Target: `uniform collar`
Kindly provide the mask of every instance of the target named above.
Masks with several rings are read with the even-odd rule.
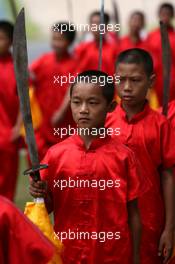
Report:
[[[106,135],[105,137],[98,137],[92,140],[91,144],[89,148],[90,149],[86,149],[83,139],[80,137],[82,136],[80,136],[76,134],[77,135],[72,136],[72,139],[79,148],[84,150],[88,152],[89,151],[94,150],[102,146],[110,141],[111,137],[111,136]]]
[[[147,100],[146,100],[144,108],[142,111],[134,115],[130,121],[128,120],[127,115],[125,111],[122,106],[122,102],[120,103],[118,107],[119,107],[120,114],[122,118],[123,119],[128,123],[136,123],[144,118],[148,113],[150,109],[149,105]]]

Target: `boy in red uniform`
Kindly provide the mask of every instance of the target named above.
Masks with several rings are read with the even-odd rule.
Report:
[[[155,87],[159,101],[160,105],[162,105],[163,95],[163,75],[162,71],[163,67],[162,62],[162,51],[161,38],[160,29],[158,28],[149,34],[148,39],[148,45],[149,50],[153,57],[156,74],[157,78],[156,77]],[[175,31],[173,27],[172,23],[174,16],[174,8],[172,4],[168,3],[164,3],[160,6],[158,14],[159,16],[159,20],[164,22],[167,26],[168,28],[168,32],[171,49],[171,63],[172,61],[171,73],[170,100],[175,99],[175,77],[174,79],[175,73]]]
[[[13,26],[10,22],[4,21],[0,21],[0,165],[0,194],[3,195],[12,200],[14,197],[16,182],[17,178],[18,162],[18,142],[17,140],[19,136],[20,124],[18,121],[18,111],[19,113],[18,99],[14,72],[12,56],[10,50],[12,42],[13,34]]]
[[[52,38],[51,43],[53,51],[44,55],[32,64],[30,68],[33,79],[33,83],[35,88],[35,94],[42,112],[43,119],[42,124],[36,134],[40,157],[40,159],[44,156],[48,148],[54,144],[62,140],[62,138],[54,135],[53,127],[57,128],[66,127],[74,123],[70,112],[67,108],[62,107],[68,91],[69,83],[69,75],[76,73],[75,69],[76,63],[73,55],[69,51],[70,46],[73,42],[75,38],[75,30],[72,28],[69,29],[68,23],[64,22],[60,23],[55,23],[52,30]]]
[[[129,20],[129,34],[120,39],[120,51],[122,51],[131,48],[140,48],[147,49],[147,45],[146,41],[141,35],[141,31],[145,26],[145,18],[143,13],[138,11],[136,11],[132,13]]]
[[[1,196],[0,197],[0,257],[0,264],[19,264],[23,263],[28,264],[45,264],[49,262],[52,258],[55,251],[54,247],[45,236],[41,233],[39,229],[30,222],[30,220],[25,217],[9,200]]]
[[[120,141],[131,148],[135,153],[142,166],[145,177],[152,183],[152,188],[145,194],[139,198],[139,208],[141,212],[141,217],[143,226],[141,250],[141,264],[153,264],[166,263],[172,253],[173,237],[173,222],[174,218],[173,211],[173,202],[174,188],[173,175],[171,169],[175,164],[175,144],[169,122],[167,121],[165,117],[150,108],[146,99],[146,95],[149,88],[152,87],[155,76],[153,72],[153,62],[151,56],[146,51],[139,49],[130,49],[121,53],[117,60],[116,72],[120,77],[120,83],[117,87],[118,94],[121,99],[121,103],[112,114],[108,115],[106,127],[120,127],[121,133],[118,137]]]
[[[74,85],[72,85],[70,93],[71,99],[71,106],[73,117],[78,126],[78,131],[72,136],[49,149],[43,161],[49,165],[49,169],[42,172],[42,179],[47,182],[48,190],[45,186],[43,181],[37,182],[31,181],[30,194],[35,197],[45,196],[48,210],[54,212],[55,232],[60,238],[64,234],[64,242],[65,249],[63,257],[64,264],[81,264],[85,263],[90,264],[102,264],[106,263],[113,264],[124,264],[139,263],[139,247],[140,227],[139,214],[137,210],[137,198],[146,187],[141,181],[139,167],[136,166],[136,161],[131,150],[119,143],[117,139],[113,139],[104,128],[106,114],[114,109],[116,103],[113,101],[114,95],[114,83],[107,81],[108,75],[99,71],[88,71],[79,75]],[[133,262],[132,260],[130,238],[128,227],[128,222],[132,233],[133,247]],[[105,79],[105,84],[101,86],[100,79]],[[79,234],[86,234],[85,238]],[[94,80],[94,75],[96,78],[96,83]]]
[[[75,53],[77,57],[78,65],[78,72],[86,71],[87,70],[91,69],[96,70],[98,69],[99,53],[99,48],[100,34],[101,34],[99,30],[94,30],[100,26],[100,12],[95,12],[91,14],[90,20],[93,37],[94,39],[90,41],[81,43],[75,50]],[[105,12],[104,19],[104,23],[106,27],[104,30],[103,38],[102,59],[102,70],[112,76],[114,75],[115,69],[114,64],[115,66],[115,60],[117,55],[119,51],[119,49],[118,44],[113,41],[109,41],[111,40],[107,37],[110,33],[107,33],[107,26],[109,22],[109,18],[107,14]],[[96,28],[93,26],[96,25]]]

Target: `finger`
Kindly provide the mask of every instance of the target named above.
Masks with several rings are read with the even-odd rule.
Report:
[[[35,187],[31,187],[30,186],[29,191],[32,192],[43,195],[44,194],[46,194],[46,190],[42,189],[34,188]]]
[[[159,246],[158,249],[158,256],[162,256],[163,255],[163,251],[164,243],[160,240]]]
[[[168,248],[170,249],[165,250],[164,259],[163,263],[167,263],[167,262],[170,258],[172,256],[173,248]]]

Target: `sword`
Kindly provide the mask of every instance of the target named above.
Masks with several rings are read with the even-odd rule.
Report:
[[[119,13],[117,4],[115,0],[112,0],[112,4],[114,12],[114,16],[115,22],[116,24],[120,24]],[[120,31],[116,31],[116,35],[119,36],[120,35]]]
[[[168,33],[167,28],[167,27],[161,20],[160,23],[161,40],[162,46],[162,53],[163,71],[163,107],[162,114],[166,116],[167,116],[168,112],[168,106],[170,90],[170,81],[171,63],[171,50]]]
[[[17,14],[17,8],[15,2],[15,0],[9,0],[9,5],[10,3],[11,10],[13,17],[14,20],[16,20]]]
[[[69,21],[73,22],[73,10],[72,1],[71,0],[67,0],[67,7],[68,13]]]
[[[14,29],[13,42],[13,53],[14,67],[17,86],[18,93],[20,104],[20,109],[22,114],[24,125],[26,136],[26,142],[28,147],[29,155],[31,162],[32,167],[24,172],[24,175],[31,175],[35,181],[40,180],[40,170],[49,167],[43,163],[43,165],[39,163],[38,153],[36,143],[33,126],[31,112],[29,96],[28,79],[28,67],[27,44],[26,38],[25,21],[25,13],[23,7],[17,17]]]
[[[103,40],[103,35],[100,31],[99,33],[100,34],[99,49],[99,59],[98,66],[98,70],[101,70],[102,66],[102,56]],[[100,24],[104,24],[104,0],[101,0],[101,5],[100,20]]]

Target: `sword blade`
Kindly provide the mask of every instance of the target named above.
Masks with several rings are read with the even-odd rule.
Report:
[[[166,116],[168,113],[168,106],[170,90],[170,81],[171,63],[171,50],[168,33],[167,28],[167,26],[162,22],[160,22],[161,39],[162,47],[162,53],[163,71],[163,109],[162,114]]]
[[[99,47],[99,57],[98,66],[98,70],[101,70],[102,68],[102,60],[103,44],[103,36],[102,32],[99,32],[100,36]],[[101,5],[100,20],[100,24],[104,24],[104,0],[101,0]]]
[[[26,136],[26,140],[28,148],[30,158],[32,166],[32,168],[39,166],[38,152],[37,150],[32,120],[30,104],[29,96],[28,79],[28,67],[27,44],[26,40],[25,21],[25,16],[24,9],[23,7],[18,15],[14,29],[13,44],[13,51],[14,67],[18,93],[20,102],[20,109],[22,114],[25,130]]]

